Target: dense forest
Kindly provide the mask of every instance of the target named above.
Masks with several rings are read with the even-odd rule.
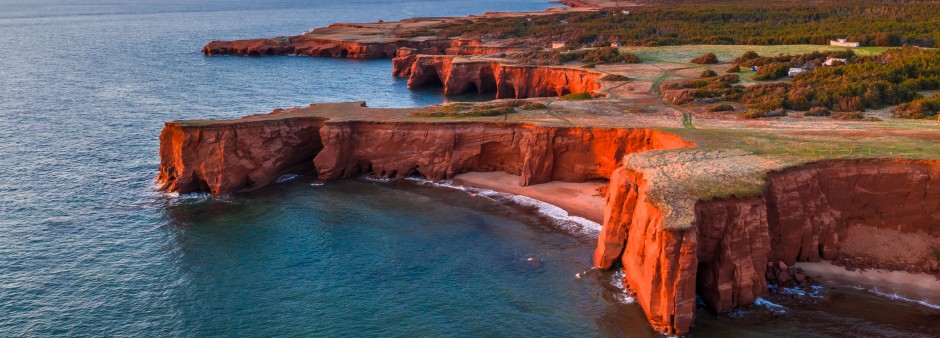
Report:
[[[612,9],[590,12],[579,12],[537,16],[506,18],[484,18],[447,23],[427,30],[412,32],[411,35],[437,35],[443,37],[486,38],[528,38],[564,41],[573,44],[591,44],[599,42],[618,42],[629,45],[741,44],[764,45],[797,44],[828,44],[829,39],[842,38],[859,42],[864,46],[892,46],[911,45],[935,47],[940,39],[940,3],[933,1],[865,1],[804,3],[791,2],[750,1],[746,2],[697,2]]]

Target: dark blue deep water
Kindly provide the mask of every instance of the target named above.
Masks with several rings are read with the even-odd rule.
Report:
[[[158,135],[166,119],[229,118],[315,102],[365,100],[373,107],[408,107],[442,102],[440,91],[408,91],[402,80],[391,78],[391,62],[285,57],[260,58],[204,57],[198,51],[209,40],[291,35],[336,21],[391,20],[415,16],[461,15],[494,10],[535,10],[549,6],[542,0],[417,0],[413,1],[339,0],[296,1],[0,0],[0,337],[15,336],[541,336],[652,335],[637,305],[627,303],[612,274],[588,272],[594,237],[570,232],[531,210],[455,190],[410,182],[384,183],[350,179],[312,187],[307,176],[246,194],[218,198],[162,195],[152,190],[158,163]],[[819,334],[910,334],[925,331],[912,324],[896,325],[839,310],[794,312],[783,320],[758,316],[750,322],[702,313],[697,336],[793,334],[809,328],[800,321],[817,320]],[[918,309],[875,298],[867,301],[902,316],[924,315]]]

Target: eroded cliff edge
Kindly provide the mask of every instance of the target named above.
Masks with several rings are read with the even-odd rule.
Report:
[[[520,185],[526,185],[557,181],[582,181],[608,178],[626,154],[656,149],[671,149],[692,145],[673,135],[649,129],[554,127],[515,123],[449,123],[337,121],[305,115],[302,109],[217,122],[195,121],[168,121],[160,137],[161,157],[159,181],[164,192],[206,191],[218,195],[257,188],[274,181],[278,176],[305,168],[314,170],[319,179],[328,180],[369,173],[379,178],[403,178],[414,174],[434,181],[471,171],[502,171],[520,176]],[[369,109],[341,104],[334,109]]]
[[[520,98],[560,96],[571,93],[591,93],[602,88],[600,79],[604,74],[574,68],[543,66],[528,66],[504,64],[504,60],[483,58],[475,59],[447,56],[417,55],[406,70],[395,68],[395,74],[408,75],[408,87],[415,88],[430,85],[443,85],[445,95],[453,95],[468,92],[482,93],[487,92],[495,92],[495,98]],[[408,65],[407,61],[399,64]]]
[[[709,306],[719,312],[750,304],[768,292],[766,275],[768,264],[780,261],[790,265],[798,261],[817,262],[861,255],[882,262],[915,266],[915,271],[927,271],[934,260],[930,249],[940,242],[940,161],[889,159],[841,159],[815,162],[768,172],[764,193],[753,197],[698,200],[690,211],[694,216],[688,225],[669,224],[659,201],[650,201],[650,185],[643,171],[623,167],[614,172],[607,199],[604,225],[595,254],[595,266],[601,269],[609,269],[617,263],[622,264],[627,282],[646,311],[651,324],[659,331],[675,334],[686,333],[691,327],[696,294],[700,295]],[[885,243],[875,250],[871,246],[878,242]]]
[[[677,135],[647,128],[589,127],[483,121],[408,121],[409,109],[371,109],[360,103],[323,104],[224,121],[168,121],[161,136],[160,184],[165,192],[205,191],[217,195],[260,188],[285,173],[309,172],[324,180],[367,174],[391,179],[413,175],[442,180],[468,171],[502,171],[520,176],[520,186],[555,181],[579,181],[609,178],[603,228],[595,254],[595,266],[601,269],[622,266],[626,281],[655,330],[675,334],[687,333],[693,323],[696,294],[717,312],[750,304],[767,292],[767,264],[779,261],[788,264],[862,254],[867,243],[892,239],[915,244],[879,250],[873,259],[911,265],[933,263],[928,250],[940,243],[940,162],[933,160],[889,159],[840,159],[792,163],[777,162],[745,152],[701,148]],[[710,187],[724,182],[762,187],[758,190],[716,198]]]

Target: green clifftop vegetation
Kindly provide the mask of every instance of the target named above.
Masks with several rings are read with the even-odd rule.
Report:
[[[762,45],[801,44],[828,44],[829,39],[842,38],[859,42],[865,46],[900,46],[904,44],[933,47],[940,41],[940,4],[932,1],[877,1],[827,2],[813,3],[811,7],[802,2],[697,2],[681,6],[667,5],[609,9],[593,12],[579,12],[550,15],[523,17],[469,19],[440,25],[427,30],[411,32],[416,35],[436,35],[444,37],[483,38],[536,38],[565,41],[576,44],[591,44],[599,41],[618,42],[627,45],[741,44]]]

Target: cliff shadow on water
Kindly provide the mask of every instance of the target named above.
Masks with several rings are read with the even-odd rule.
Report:
[[[624,155],[652,150],[684,148],[694,145],[674,135],[647,129],[552,127],[511,123],[440,123],[337,121],[304,116],[302,109],[225,121],[169,121],[161,135],[161,160],[159,182],[163,191],[184,193],[203,190],[216,196],[261,188],[287,173],[309,172],[320,180],[332,180],[368,174],[376,178],[400,179],[414,175],[431,180],[449,179],[461,173],[501,171],[518,176],[521,187],[553,181],[578,182],[609,178],[603,224],[594,255],[594,265],[601,270],[622,266],[624,279],[655,330],[678,335],[688,332],[696,315],[697,294],[711,310],[722,313],[755,303],[768,294],[768,280],[783,283],[779,273],[769,274],[769,267],[865,255],[879,264],[899,264],[909,271],[931,271],[936,261],[931,252],[940,242],[940,167],[936,161],[878,159],[821,161],[769,172],[763,194],[751,197],[698,201],[694,207],[694,222],[687,228],[666,227],[662,210],[647,197],[653,188],[642,173],[623,166]]]

